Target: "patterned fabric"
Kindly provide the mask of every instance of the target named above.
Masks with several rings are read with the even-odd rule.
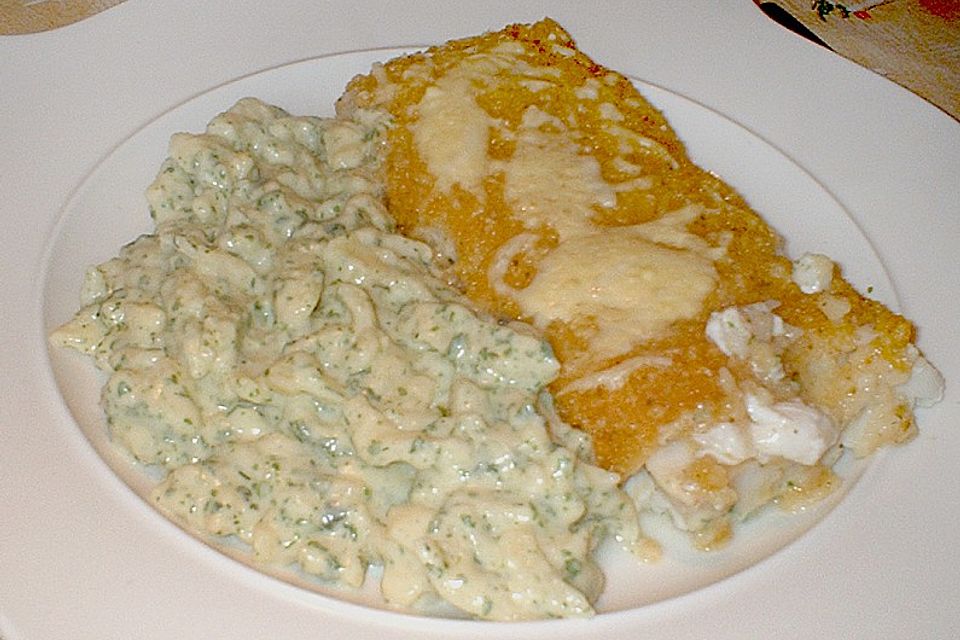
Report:
[[[960,0],[875,0],[868,2],[846,2],[823,0],[776,0],[776,4],[837,53],[903,86],[937,106],[955,118],[960,119]],[[770,2],[757,2],[761,5],[775,4]]]

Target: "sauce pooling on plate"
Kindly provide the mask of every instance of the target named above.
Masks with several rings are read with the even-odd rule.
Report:
[[[474,617],[508,619],[590,615],[604,580],[591,555],[605,534],[630,547],[641,547],[635,510],[614,475],[591,464],[590,441],[553,418],[542,392],[558,373],[558,364],[547,344],[526,326],[500,324],[481,314],[445,281],[427,245],[397,235],[383,205],[379,165],[386,118],[382,112],[357,110],[348,118],[297,117],[253,99],[245,99],[211,121],[204,134],[176,134],[168,156],[147,195],[156,229],[125,246],[117,257],[88,271],[82,289],[82,310],[51,336],[51,342],[89,354],[108,377],[101,396],[111,437],[140,463],[164,472],[152,495],[159,509],[193,533],[246,542],[255,561],[299,570],[350,587],[361,586],[371,565],[383,566],[381,591],[391,606],[418,609],[443,601]]]

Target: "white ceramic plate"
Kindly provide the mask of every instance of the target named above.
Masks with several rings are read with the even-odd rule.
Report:
[[[179,131],[202,131],[206,122],[244,96],[255,96],[281,106],[291,113],[331,115],[337,92],[352,76],[369,68],[372,62],[402,54],[396,50],[378,50],[325,57],[276,68],[218,87],[183,104],[146,126],[114,150],[92,173],[67,204],[48,254],[44,294],[44,326],[48,331],[70,318],[76,309],[81,272],[115,255],[121,245],[152,229],[142,193],[159,168],[170,134]],[[844,210],[819,183],[773,147],[717,113],[673,93],[637,82],[641,90],[661,109],[686,140],[694,158],[736,186],[759,211],[790,240],[790,250],[797,254],[807,250],[827,253],[847,267],[854,283],[895,304],[892,287],[875,252]],[[670,526],[650,518],[648,526],[656,529],[667,548],[664,561],[644,565],[611,548],[606,550],[604,566],[611,579],[598,609],[602,612],[634,609],[699,589],[762,560],[799,536],[846,492],[859,474],[850,473],[845,489],[824,505],[801,515],[787,515],[774,508],[740,528],[731,546],[707,555],[691,548],[684,537],[670,535]],[[111,468],[147,503],[153,480],[141,469],[135,467],[110,444],[98,402],[101,382],[89,361],[70,351],[51,351],[52,372],[62,396],[79,427]],[[323,585],[305,583],[291,575],[286,579],[329,596],[376,607],[383,607],[373,588],[357,594],[337,591]],[[241,561],[246,557],[234,547],[219,547]],[[197,542],[192,551],[199,554],[212,552]]]
[[[262,575],[209,549],[154,513],[117,475],[115,468],[139,491],[135,476],[111,460],[112,468],[96,452],[104,447],[102,424],[89,365],[71,354],[53,354],[49,367],[42,334],[75,309],[81,268],[112,256],[122,243],[150,227],[141,193],[163,159],[167,138],[175,129],[196,130],[240,95],[253,94],[298,113],[328,111],[347,78],[388,55],[387,50],[307,61],[270,70],[208,91],[161,117],[122,143],[74,191],[51,233],[55,207],[41,208],[36,230],[23,227],[28,199],[14,194],[0,221],[9,244],[5,264],[2,366],[5,402],[0,408],[0,634],[5,639],[106,637],[949,637],[957,636],[952,577],[960,572],[960,559],[951,541],[960,527],[954,496],[960,491],[956,463],[960,440],[952,428],[960,418],[956,394],[921,416],[922,436],[909,446],[880,455],[837,507],[813,528],[820,514],[745,533],[741,546],[709,559],[677,550],[672,561],[650,568],[611,561],[611,585],[600,607],[609,612],[592,621],[559,621],[518,625],[441,621],[400,615],[376,609],[376,602],[362,594],[359,607],[349,597],[325,597]],[[724,38],[743,38],[740,53],[761,50],[795,76],[781,84],[759,67],[757,97],[745,98],[754,86],[723,71],[716,82],[687,64],[706,65],[710,61],[691,47],[681,56],[668,49],[674,36],[658,35],[659,29],[644,27],[648,45],[638,66],[633,48],[621,52],[629,26],[603,48],[613,66],[679,89],[763,133],[775,147],[719,114],[677,94],[647,86],[645,92],[662,107],[698,161],[728,179],[788,238],[791,254],[814,248],[838,258],[854,282],[895,306],[898,303],[885,264],[908,312],[922,328],[921,343],[951,381],[960,369],[960,358],[951,348],[960,273],[951,249],[960,237],[960,139],[955,124],[880,81],[850,70],[839,59],[803,56],[824,65],[815,80],[803,74],[810,66],[791,65],[776,49],[788,42],[766,33],[726,29],[745,22],[742,13],[722,22]],[[47,122],[48,129],[30,131],[27,150],[46,149],[45,135],[61,136],[67,145],[86,139],[76,123],[27,118],[15,109],[16,122]],[[21,177],[24,188],[43,194],[48,185],[31,179],[31,166],[64,159],[27,156],[27,170],[7,157],[3,170]],[[166,31],[167,37],[177,34],[158,4],[116,9]],[[708,2],[672,21],[660,15],[665,35],[693,24],[691,17],[718,20]],[[801,137],[789,114],[823,112],[832,119]],[[25,70],[33,52],[53,50],[47,41],[21,41],[10,60],[22,60]],[[91,109],[96,99],[76,99],[69,84],[54,94],[61,100],[53,113],[69,113],[72,99]],[[201,73],[184,70],[186,95],[218,82]],[[32,73],[4,66],[11,86],[28,87]],[[227,56],[232,36],[215,33],[211,49]],[[588,51],[591,29],[568,25]],[[80,181],[79,171],[50,186],[62,191]],[[273,54],[272,61],[303,58],[302,48]],[[96,128],[98,148],[107,149],[117,139]],[[896,127],[884,132],[883,109],[896,115]],[[412,34],[399,11],[393,26]],[[434,38],[472,32],[437,29]],[[724,48],[709,33],[706,51]],[[487,19],[490,27],[504,22],[492,11]],[[229,68],[262,68],[256,61]],[[129,117],[117,131],[133,128]]]

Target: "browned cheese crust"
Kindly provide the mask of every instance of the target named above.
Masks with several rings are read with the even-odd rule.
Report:
[[[490,130],[486,151],[488,163],[508,162],[516,151],[516,134],[530,106],[562,123],[581,155],[595,157],[604,181],[617,187],[613,206],[592,206],[592,222],[602,228],[644,224],[693,204],[700,212],[686,224],[686,231],[724,252],[715,262],[716,283],[694,316],[672,322],[669,330],[611,357],[597,357],[589,346],[598,329],[596,317],[552,321],[544,330],[563,368],[551,388],[561,418],[592,435],[599,464],[625,475],[638,471],[655,448],[704,424],[743,419],[742,383],[754,377],[747,363],[725,355],[704,334],[710,313],[732,306],[775,300],[777,315],[803,332],[781,355],[786,378],[767,385],[775,400],[798,396],[828,414],[838,425],[846,425],[869,404],[886,408],[882,422],[871,426],[860,452],[864,455],[880,445],[907,439],[914,431],[911,409],[892,393],[880,397],[863,388],[864,371],[878,380],[908,372],[914,329],[909,321],[855,291],[836,270],[828,291],[804,295],[791,279],[791,262],[781,252],[781,239],[727,183],[691,162],[678,135],[627,78],[590,60],[558,24],[549,19],[453,42],[392,61],[352,81],[339,107],[344,110],[358,107],[387,109],[394,117],[385,165],[388,207],[404,233],[428,238],[427,230],[441,230],[456,256],[453,270],[467,297],[499,317],[528,319],[516,299],[491,283],[491,268],[505,244],[522,233],[533,233],[537,239],[513,256],[501,280],[517,291],[532,283],[542,259],[558,246],[559,234],[548,219],[531,230],[529,219],[505,194],[505,174],[493,170],[484,175],[479,190],[454,184],[442,189],[414,140],[424,93],[467,58],[507,51],[516,64],[492,67],[471,77],[476,102],[498,126]],[[710,493],[728,485],[728,468],[703,456],[688,471],[691,487]],[[577,385],[571,383],[630,360],[637,362],[618,385]],[[816,467],[809,476],[822,484],[827,470]],[[653,363],[668,358],[671,366],[643,365],[645,355]],[[604,103],[615,107],[616,128]],[[637,174],[644,176],[643,184],[631,186]],[[533,79],[530,70],[549,70]]]

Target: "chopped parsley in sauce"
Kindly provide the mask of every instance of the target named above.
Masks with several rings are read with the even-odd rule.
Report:
[[[559,367],[548,345],[526,326],[500,324],[476,311],[445,279],[427,246],[396,234],[384,204],[379,170],[386,116],[360,110],[350,118],[295,117],[254,99],[245,99],[212,120],[203,134],[176,134],[158,176],[146,193],[156,230],[127,244],[117,257],[88,271],[81,291],[83,308],[50,339],[89,354],[108,377],[101,397],[112,439],[142,464],[166,472],[152,494],[158,509],[196,534],[246,542],[255,561],[300,570],[324,580],[358,588],[373,565],[383,566],[381,593],[392,607],[417,609],[441,600],[478,619],[518,619],[590,615],[604,579],[591,556],[602,537],[610,534],[628,546],[638,543],[637,514],[613,475],[590,464],[589,441],[543,412],[544,389]]]

